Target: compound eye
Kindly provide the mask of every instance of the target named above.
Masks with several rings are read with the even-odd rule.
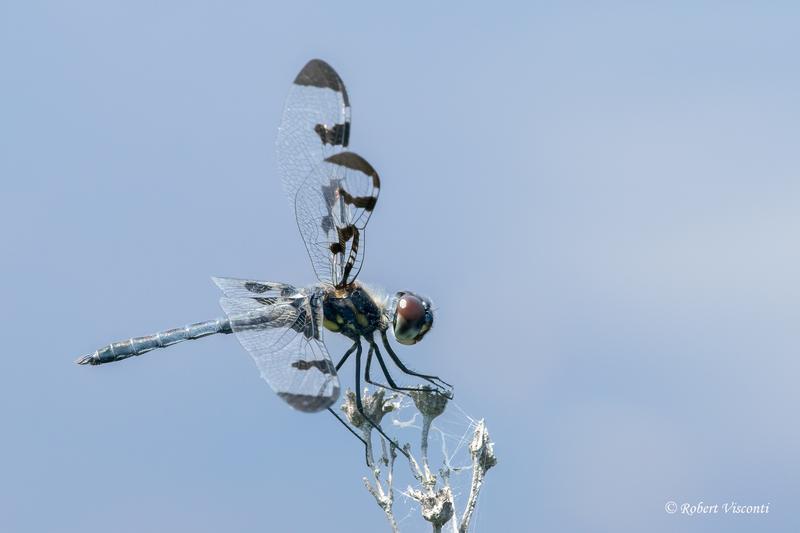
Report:
[[[409,294],[406,294],[399,299],[397,306],[397,314],[401,316],[405,321],[413,323],[417,322],[423,319],[426,311],[424,304],[420,299],[413,295]]]
[[[400,343],[407,344],[413,344],[419,341],[430,328],[432,321],[432,317],[427,305],[422,299],[411,293],[402,293],[397,301],[394,320],[394,329],[395,337]]]

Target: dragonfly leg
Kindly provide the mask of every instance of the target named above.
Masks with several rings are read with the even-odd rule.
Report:
[[[424,379],[439,389],[451,389],[443,392],[448,398],[452,399],[452,386],[437,376],[418,373],[407,368],[392,349],[390,345],[385,331],[381,332],[382,341],[390,357],[400,370],[406,374]],[[379,362],[383,359],[379,357]]]
[[[347,350],[343,356],[337,364],[335,368],[338,373],[339,370],[343,365],[352,353],[354,351],[355,351],[358,346],[358,342],[355,342],[351,348]]]
[[[359,440],[363,443],[366,448],[367,442],[350,427],[350,425],[345,422],[342,417],[329,407],[327,410],[351,433]]]
[[[331,408],[326,409],[351,433],[366,447],[367,443],[342,417]],[[348,349],[335,367],[337,371],[342,367],[349,357],[358,347],[358,343],[355,343]]]
[[[374,422],[365,412],[363,406],[361,394],[361,358],[362,350],[360,340],[358,342],[355,359],[355,387],[356,407],[358,411],[370,425],[372,425],[388,442],[406,456],[407,460],[411,458],[406,451],[398,445],[398,443],[388,436],[379,425]]]
[[[418,387],[409,387],[399,386],[394,380],[389,372],[382,355],[377,344],[373,342],[368,355],[367,367],[368,369],[371,356],[374,350],[376,359],[377,359],[388,385],[383,384],[371,381],[369,378],[369,371],[365,371],[365,380],[369,383],[390,390],[398,392],[409,391],[415,391],[419,390]]]
[[[418,388],[412,387],[402,387],[396,384],[389,373],[384,361],[383,360],[378,347],[376,343],[370,341],[370,349],[367,356],[364,377],[366,382],[377,387],[396,392],[405,391],[413,391],[418,390]],[[373,382],[370,376],[370,370],[373,353],[376,357],[381,367],[383,375],[384,375],[389,385],[374,381]]]
[[[364,378],[367,383],[380,387],[384,388],[388,388],[382,384],[374,382],[370,379],[370,371],[373,354],[374,348],[373,343],[370,343],[370,348],[368,352],[367,357],[365,368]]]
[[[393,382],[390,377],[388,380],[391,385],[388,385],[378,382],[373,381],[370,376],[370,371],[373,354],[378,351],[377,345],[371,340],[369,340],[370,348],[368,353],[365,367],[364,378],[366,382],[377,387],[378,387],[392,391],[401,390]],[[380,353],[376,354],[380,359]],[[386,373],[384,369],[384,376]],[[381,363],[382,367],[383,363]]]

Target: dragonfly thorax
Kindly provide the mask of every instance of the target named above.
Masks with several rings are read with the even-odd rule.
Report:
[[[379,299],[358,283],[353,283],[344,288],[327,290],[323,297],[323,309],[324,317],[323,324],[328,330],[342,334],[354,340],[369,336],[375,331],[385,331],[388,326],[384,314],[384,305]]]

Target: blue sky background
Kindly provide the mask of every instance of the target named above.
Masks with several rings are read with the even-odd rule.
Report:
[[[323,57],[341,72],[353,101],[352,147],[378,168],[384,183],[361,278],[390,290],[412,289],[431,296],[438,309],[436,328],[421,345],[399,352],[411,367],[436,372],[455,384],[460,406],[489,423],[501,464],[488,474],[477,531],[797,531],[800,490],[798,231],[800,227],[800,10],[794,2],[546,3],[361,5],[332,2],[29,2],[0,2],[0,226],[2,230],[2,371],[0,375],[0,530],[12,532],[269,531],[381,531],[384,518],[362,486],[363,464],[359,447],[329,416],[292,413],[261,380],[251,360],[232,337],[212,338],[116,365],[89,369],[71,364],[74,358],[112,341],[221,315],[210,274],[304,283],[314,278],[276,173],[274,142],[285,96],[297,71],[311,57]],[[686,517],[663,512],[666,501],[771,504],[767,516]]]

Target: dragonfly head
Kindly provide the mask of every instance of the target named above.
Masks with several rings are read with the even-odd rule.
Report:
[[[394,335],[398,342],[407,345],[411,345],[420,341],[431,328],[433,323],[433,312],[430,300],[424,297],[407,291],[396,293],[392,301],[392,322]]]

